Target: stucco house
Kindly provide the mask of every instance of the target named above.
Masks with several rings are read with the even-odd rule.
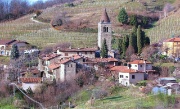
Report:
[[[76,63],[72,61],[74,60],[68,59],[64,59],[66,60],[61,60],[58,62],[57,62],[50,64],[48,68],[49,68],[49,73],[47,77],[50,77],[51,79],[54,78],[57,80],[55,81],[63,81],[61,82],[66,81],[68,81],[73,79],[76,75]]]
[[[146,72],[146,73],[154,71],[153,69],[152,71],[152,63],[148,61],[144,60],[135,60],[131,62],[128,62],[127,65],[128,66],[132,69],[144,72]]]
[[[52,81],[54,79],[56,79],[56,81],[62,81],[71,80],[74,76],[75,78],[75,76],[77,72],[77,68],[80,63],[81,65],[83,61],[83,57],[78,55],[73,55],[70,57],[65,57],[59,54],[48,54],[50,55],[41,56],[39,59],[38,70],[42,71],[41,72],[41,77],[43,77]]]
[[[55,60],[59,59],[61,55],[53,54],[54,53],[50,54],[43,54],[39,56],[38,61],[38,70],[43,71],[47,71],[49,65],[55,61]]]
[[[170,38],[164,41],[163,42],[163,50],[164,50],[163,54],[169,56],[179,57],[180,55],[180,37],[173,37],[175,38]]]
[[[59,54],[65,57],[72,57],[74,55],[79,55],[90,58],[95,58],[95,51],[99,50],[96,48],[67,48],[65,49],[59,49],[57,50],[57,54]]]
[[[82,63],[84,64],[91,67],[95,68],[95,70],[98,70],[100,66],[101,67],[109,68],[109,67],[118,65],[118,60],[114,58],[110,58],[112,57],[108,58],[85,58],[84,62]]]
[[[0,41],[0,55],[5,56],[10,56],[11,52],[12,45],[16,44],[20,53],[24,52],[24,50],[28,47],[29,43],[23,41],[13,40],[3,39],[1,40]]]
[[[116,76],[116,78],[118,78],[119,83],[125,86],[128,86],[132,84],[135,84],[140,81],[144,80],[144,72],[133,69],[129,68],[131,67],[125,66],[117,66],[113,67],[109,70],[113,73],[111,74],[116,74],[112,76]]]
[[[115,66],[110,68],[110,71],[113,77],[116,77],[114,78],[120,82],[118,83],[124,84],[122,85],[129,86],[131,84],[135,84],[140,81],[144,80],[148,78],[149,74],[153,74],[157,72],[152,68],[152,63],[145,60],[135,60],[131,62],[129,62],[128,61],[127,66]]]
[[[26,90],[25,91],[29,88],[31,88],[32,91],[34,91],[42,85],[41,82],[42,82],[42,78],[34,77],[31,77],[27,78],[20,78],[20,80],[22,83],[22,89]]]

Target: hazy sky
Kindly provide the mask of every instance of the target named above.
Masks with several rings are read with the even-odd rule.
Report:
[[[29,1],[30,4],[33,4],[35,2],[40,1],[38,0],[26,0]],[[43,1],[49,1],[47,0],[40,0]]]
[[[36,3],[34,2],[40,1],[38,0],[25,0],[27,1],[31,4]],[[8,2],[6,1],[10,2],[12,0],[0,0],[1,1],[3,1],[6,2],[4,1]],[[44,2],[47,1],[49,0],[39,0]],[[20,0],[22,1],[24,0]]]

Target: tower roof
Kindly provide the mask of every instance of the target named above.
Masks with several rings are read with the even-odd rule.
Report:
[[[106,8],[105,8],[102,14],[101,19],[100,21],[103,22],[110,22],[109,16],[108,15],[106,11]]]

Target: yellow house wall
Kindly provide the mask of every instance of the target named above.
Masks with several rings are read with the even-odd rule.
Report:
[[[180,42],[164,42],[163,45],[164,50],[166,48],[168,48],[167,56],[173,55],[176,56],[180,54]]]

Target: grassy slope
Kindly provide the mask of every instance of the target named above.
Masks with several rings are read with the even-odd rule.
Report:
[[[148,96],[143,94],[140,92],[139,91],[137,87],[136,88],[130,87],[132,88],[128,88],[118,87],[120,88],[116,88],[114,92],[106,97],[102,99],[99,99],[95,100],[94,104],[91,107],[90,104],[85,103],[90,99],[90,97],[89,90],[84,90],[78,93],[76,97],[77,98],[76,101],[77,106],[76,109],[110,109],[133,109],[138,107],[136,106],[138,106],[142,108],[151,108],[157,106],[159,102],[156,98],[155,96],[149,95]],[[85,98],[84,100],[80,99],[78,98]]]
[[[180,9],[176,12],[170,14],[172,15],[167,16],[169,17],[164,18],[158,22],[156,24],[155,22],[155,27],[151,29],[147,30],[147,34],[150,38],[153,41],[151,42],[156,42],[163,39],[172,37],[173,34],[175,36],[180,35],[180,30],[179,32],[180,28]]]
[[[57,31],[51,28],[51,26],[47,23],[36,23],[30,20],[33,15],[28,15],[14,21],[3,23],[0,24],[0,37],[3,38],[15,39],[28,41],[29,42],[34,45],[36,45],[41,48],[50,44],[54,44],[60,42],[68,42],[72,43],[75,47],[87,47],[87,44],[90,48],[91,47],[96,45],[96,34],[92,33],[88,33],[72,32]]]
[[[52,29],[49,23],[36,23],[30,20],[30,19],[33,15],[31,14],[10,22],[0,23],[0,38],[7,38],[23,40],[27,41],[34,45],[36,45],[41,48],[50,44],[54,44],[60,42],[68,42],[72,43],[74,47],[92,47],[96,46],[97,42],[97,33],[89,33],[71,32],[57,31]],[[125,7],[128,11],[132,11],[139,12],[145,9],[145,7],[141,4],[137,2],[132,2],[134,3],[128,2],[128,3],[124,1],[114,0],[92,0],[95,2],[90,2],[87,0],[85,0],[83,3],[79,4],[74,7],[66,7],[58,5],[45,9],[40,17],[44,18],[45,19],[50,19],[64,11],[67,12],[67,17],[68,15],[69,19],[73,21],[78,19],[82,20],[89,21],[89,27],[96,28],[97,28],[97,24],[99,21],[102,11],[103,8],[106,7],[111,20],[113,25],[113,30],[115,33],[126,34],[131,30],[126,30],[121,27],[119,27],[119,24],[117,20],[117,15],[121,7]],[[151,40],[158,40],[155,36],[152,31],[157,30],[158,26],[154,28],[156,29],[152,29],[148,31],[148,36],[150,36]],[[174,1],[172,0],[158,0],[157,4],[163,4],[164,1]],[[173,27],[177,30],[178,28]]]

